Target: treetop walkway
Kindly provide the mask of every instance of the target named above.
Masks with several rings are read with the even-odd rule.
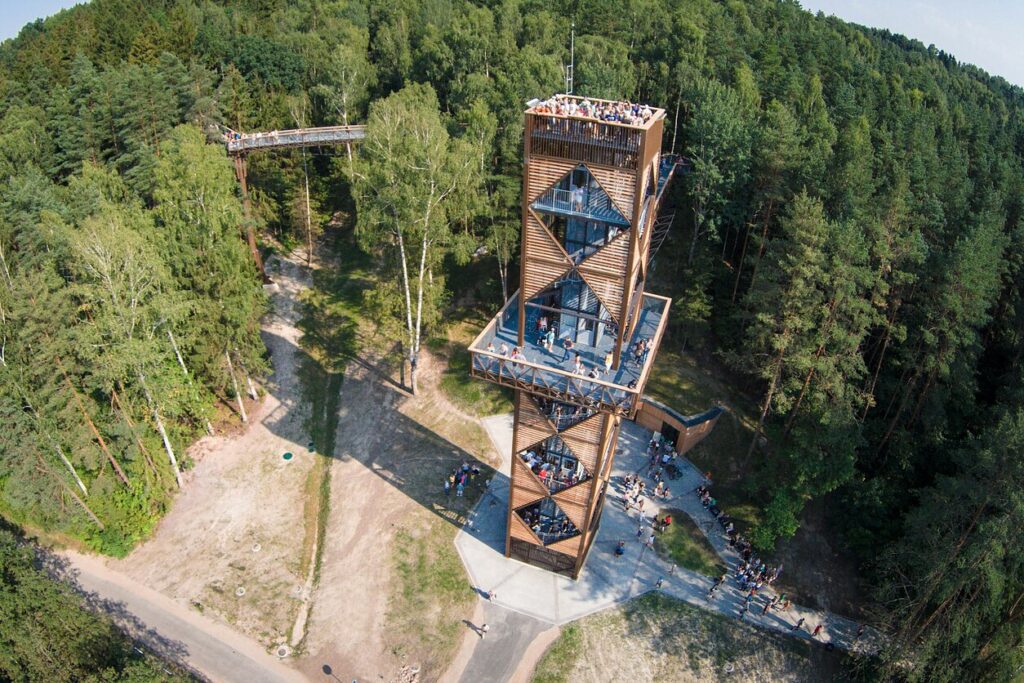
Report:
[[[228,130],[224,135],[228,154],[239,155],[254,151],[293,148],[324,146],[361,142],[366,136],[366,125],[349,125],[305,128],[265,132],[243,133]]]

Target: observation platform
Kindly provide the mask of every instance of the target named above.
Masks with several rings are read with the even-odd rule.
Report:
[[[362,141],[366,136],[366,125],[361,125],[317,127],[265,132],[244,133],[232,132],[224,135],[228,154],[242,154],[253,151],[276,149],[310,147],[336,145]]]
[[[641,163],[646,163],[660,146],[661,128],[665,113],[663,109],[632,103],[579,97],[571,95],[556,95],[546,100],[534,99],[527,103],[525,135],[530,158],[544,156],[559,159],[570,159],[635,172]]]
[[[616,337],[608,333],[595,347],[577,342],[570,351],[565,349],[560,337],[550,353],[539,342],[539,333],[532,329],[526,330],[520,358],[514,359],[501,353],[503,344],[511,352],[518,344],[518,315],[519,295],[517,291],[469,347],[471,358],[471,375],[501,385],[520,389],[550,399],[631,416],[639,406],[640,398],[666,326],[671,300],[661,296],[645,293],[637,309],[637,321],[629,339],[625,340],[619,366],[606,373],[604,367],[604,357],[613,347]],[[640,339],[648,339],[652,350],[641,364],[634,363],[632,349]],[[576,353],[580,355],[587,373],[596,368],[600,375],[595,378],[573,372]]]

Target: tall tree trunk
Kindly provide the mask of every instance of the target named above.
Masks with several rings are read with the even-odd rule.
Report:
[[[59,357],[54,357],[60,369],[66,384],[72,393],[76,404],[93,434],[96,438],[101,449],[113,467],[117,475],[121,480],[125,486],[130,486],[130,482],[118,462],[109,450],[105,442],[88,413],[77,391],[73,386],[62,362]]]
[[[824,352],[827,341],[827,336],[834,322],[834,316],[838,303],[838,298],[833,298],[829,308],[829,313],[822,331],[823,339],[816,351],[814,357],[814,362],[806,375],[798,396],[791,410],[784,429],[783,438],[783,442],[787,439],[794,425],[797,414],[811,382],[816,370],[816,362],[820,359]]]
[[[54,449],[60,459],[70,472],[84,495],[88,498],[88,492],[85,485],[79,476],[73,465],[66,456],[59,444],[53,443]]]
[[[750,235],[750,226],[748,226],[744,241],[739,265],[737,268],[731,300],[735,302],[738,291],[742,269],[745,262],[745,256]],[[763,223],[762,246],[766,237],[768,227],[773,214],[774,204],[774,198],[768,200]],[[760,259],[760,250],[758,257]],[[755,267],[755,275],[756,273],[756,265]]]
[[[248,422],[247,416],[244,405],[244,396],[239,390],[232,362],[228,350],[225,350],[225,354],[232,383],[238,406],[240,417],[243,424]]]
[[[118,410],[121,414],[147,463],[159,479],[159,471],[156,466],[144,444],[141,438],[136,431],[135,426],[128,412],[124,407],[120,399],[116,390],[111,390],[112,400],[117,406]]]
[[[255,386],[250,376],[244,367],[241,367],[241,370],[245,378],[246,383],[249,394],[253,401],[257,401],[259,397]]]
[[[178,362],[184,374],[189,380],[191,382],[187,368],[172,332],[168,325],[167,333],[174,352]]]
[[[409,342],[410,354],[414,354],[415,345],[414,328],[413,324],[411,295],[407,259],[404,247],[404,237],[400,228],[397,233],[399,251],[406,311],[407,332],[409,336]],[[410,383],[413,395],[415,393],[415,381],[413,368],[411,371]],[[402,361],[403,367],[406,360],[403,353]]]
[[[311,213],[308,174],[305,149],[302,150],[305,191],[306,214],[307,242],[307,267],[311,266],[313,248],[313,244],[311,226]]]
[[[176,483],[179,488],[183,487],[180,469],[168,436],[159,413],[159,409],[149,389],[143,374],[139,371],[138,376],[146,398],[150,408],[159,433],[161,437],[175,476]]]
[[[427,230],[425,228],[421,246],[421,259],[419,267],[418,280],[417,309],[415,323],[415,334],[413,340],[413,347],[411,359],[410,381],[412,392],[415,396],[417,388],[416,374],[420,342],[423,301],[424,279],[426,272],[426,257],[429,243]],[[429,217],[425,224],[429,225]]]
[[[909,617],[902,620],[904,625],[900,630],[906,632],[915,624],[931,596],[939,586],[943,577],[959,554],[981,517],[989,502],[989,498],[985,497],[972,516],[967,528],[961,535],[948,558],[944,562],[942,568],[934,576],[927,591],[917,600],[917,606]],[[915,634],[904,642],[914,643],[923,631],[923,627],[917,629]]]
[[[915,372],[911,380],[906,386],[895,413],[890,421],[885,433],[883,437],[880,441],[876,449],[876,454],[880,454],[883,450],[894,432],[905,409],[910,396],[913,392],[920,377],[920,372]]]
[[[758,441],[762,433],[764,424],[771,405],[771,401],[777,389],[781,374],[782,364],[784,357],[784,352],[781,351],[775,362],[776,367],[769,387],[766,393],[759,419],[754,435],[747,452],[742,469],[746,471]]]
[[[882,345],[879,354],[878,360],[866,393],[865,404],[860,420],[863,424],[872,405],[872,401],[880,372],[891,337],[892,326],[895,315],[894,310],[893,317],[889,319],[886,327]]]
[[[768,221],[766,220],[763,226],[761,238],[756,259],[752,271],[750,287],[753,287],[755,281],[758,268],[766,248],[767,236],[769,225]]]
[[[182,356],[176,343],[176,341],[170,328],[168,327],[167,332],[173,349],[179,364],[190,385],[192,381]],[[214,430],[209,419],[205,419],[206,428],[209,435],[214,436]]]
[[[104,525],[100,520],[84,501],[52,470],[42,457],[37,452],[37,458],[44,471],[49,474],[61,487],[79,506],[101,531],[105,529]]]

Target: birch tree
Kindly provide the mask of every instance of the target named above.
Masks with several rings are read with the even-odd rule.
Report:
[[[368,293],[368,303],[403,345],[411,365],[410,384],[414,394],[416,389],[415,365],[423,330],[439,320],[445,296],[444,283],[439,271],[444,256],[450,252],[455,240],[450,222],[449,207],[458,195],[480,190],[480,177],[476,171],[478,159],[469,142],[450,137],[440,117],[437,96],[429,85],[413,84],[371,106],[366,139],[361,148],[352,186],[358,214],[356,230],[362,248],[382,256],[381,266],[386,272],[379,285]]]

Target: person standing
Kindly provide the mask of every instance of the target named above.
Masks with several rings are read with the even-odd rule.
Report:
[[[821,632],[823,628],[823,624],[818,624],[814,629],[812,634],[812,638],[817,638]]]
[[[609,350],[604,357],[604,362],[605,370],[606,374],[610,373],[612,368],[613,360],[613,353]]]
[[[800,630],[805,622],[805,618],[801,617],[791,628],[790,631],[795,631]]]
[[[489,626],[486,622],[480,627],[479,634],[481,639],[484,639],[486,635],[489,631]]]

